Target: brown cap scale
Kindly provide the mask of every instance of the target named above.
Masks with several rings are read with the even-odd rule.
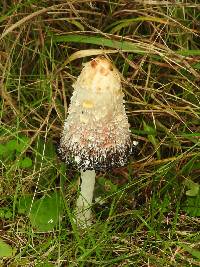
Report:
[[[132,152],[133,145],[131,140],[128,120],[125,111],[120,76],[118,71],[109,60],[103,57],[98,57],[87,63],[86,63],[77,81],[73,84],[74,90],[68,112],[68,116],[65,122],[60,144],[60,151],[63,158],[69,163],[74,162],[79,170],[103,170],[117,166],[121,166],[125,165],[129,156]]]

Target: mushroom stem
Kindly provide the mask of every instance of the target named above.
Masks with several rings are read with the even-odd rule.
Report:
[[[81,169],[81,179],[80,194],[77,200],[76,207],[76,220],[78,225],[84,227],[88,225],[91,225],[92,221],[92,215],[91,208],[93,196],[94,189],[95,183],[95,179],[96,173],[95,175],[95,170],[90,170],[82,171]]]

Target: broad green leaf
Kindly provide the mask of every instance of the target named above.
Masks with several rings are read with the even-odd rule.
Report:
[[[56,192],[50,195],[46,195],[40,199],[36,200],[33,204],[30,214],[30,219],[33,227],[38,231],[46,232],[49,231],[53,230],[53,229],[57,224],[59,222],[59,218],[62,212],[63,206],[63,201],[61,195]]]
[[[118,188],[119,187],[111,182],[113,181],[103,178],[105,177],[99,177],[98,179],[98,183],[102,186],[103,186],[106,191],[112,193],[116,192]]]
[[[7,207],[3,207],[1,208],[0,209],[0,218],[1,218],[4,219],[2,218],[8,219],[12,218],[13,214],[11,210]]]
[[[32,200],[33,197],[30,195],[23,195],[19,200],[17,204],[18,213],[25,214],[27,213],[27,215],[31,206]]]
[[[0,240],[0,258],[9,257],[10,257],[14,254],[15,250],[16,249],[14,249],[9,245],[1,239]]]
[[[186,191],[186,195],[189,196],[193,197],[197,196],[199,192],[199,188],[200,186],[199,184],[194,182],[195,181],[190,180],[186,180],[185,184],[189,190]]]
[[[18,144],[17,140],[14,139],[9,141],[6,143],[6,149],[11,152],[15,151],[17,149],[18,145]]]
[[[0,156],[3,156],[6,152],[6,146],[1,144],[0,145]]]
[[[13,215],[11,211],[9,210],[7,210],[4,214],[4,218],[7,219],[13,218],[12,217]]]
[[[39,138],[35,147],[36,152],[37,151],[36,157],[36,161],[39,165],[42,161],[48,161],[55,157],[56,154],[55,147],[52,141],[51,140],[45,143],[43,139],[41,138]]]
[[[22,168],[30,168],[32,165],[32,160],[28,157],[24,157],[26,158],[21,159],[19,163],[19,166]]]
[[[45,152],[45,156],[50,159],[54,158],[54,157],[56,154],[55,147],[52,141],[50,140],[46,143]]]

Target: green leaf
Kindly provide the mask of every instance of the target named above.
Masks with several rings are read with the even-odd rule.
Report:
[[[184,202],[182,207],[183,209],[189,216],[198,217],[200,216],[200,192],[196,197],[192,197],[188,196],[185,202]]]
[[[137,44],[125,41],[120,41],[108,39],[101,36],[95,36],[83,35],[73,34],[69,34],[67,35],[57,36],[53,36],[52,38],[53,42],[57,43],[62,42],[67,42],[72,43],[70,42],[81,43],[86,43],[95,45],[111,47],[117,49],[129,51],[134,52],[140,54],[146,54],[146,50],[140,48],[142,47],[138,45]]]
[[[118,190],[118,186],[112,183],[112,181],[104,178],[105,177],[99,177],[98,179],[98,183],[102,186],[103,186],[106,192],[114,193],[115,192]]]
[[[178,49],[177,54],[184,56],[199,56],[200,54],[200,50],[199,49],[197,50],[179,50]]]
[[[63,208],[63,201],[61,195],[56,192],[50,195],[46,195],[42,198],[34,202],[30,213],[30,218],[32,225],[36,230],[44,232],[51,231],[56,226],[59,221],[59,218],[62,212]]]
[[[6,149],[11,152],[12,152],[16,150],[18,146],[18,144],[17,140],[11,140],[7,142],[6,145]]]
[[[143,121],[143,125],[144,131],[149,135],[147,136],[151,135],[155,136],[156,135],[156,131],[155,128],[151,127],[153,126],[147,125],[145,121]]]
[[[152,48],[151,51],[150,50],[146,48],[141,48],[141,44],[137,44],[132,42],[122,40],[120,41],[110,39],[100,36],[94,36],[79,34],[67,34],[69,35],[64,35],[52,36],[51,39],[54,43],[64,42],[69,43],[74,42],[80,44],[80,43],[84,43],[108,47],[112,47],[113,48],[131,52],[144,55],[145,54],[150,54],[150,52],[156,57],[155,52]],[[174,53],[177,54],[184,56],[195,56],[200,55],[200,50],[180,50],[176,51],[171,51],[171,53],[172,57]],[[170,54],[169,53],[168,50],[166,53]]]
[[[36,163],[40,164],[42,161],[46,161],[47,163],[50,159],[54,158],[56,154],[55,147],[52,141],[51,140],[45,143],[43,139],[41,138],[39,138],[35,147],[36,151],[37,149],[36,159]]]
[[[5,145],[0,144],[0,156],[2,156],[6,153],[6,149],[7,150]]]
[[[8,219],[12,218],[13,214],[11,210],[7,207],[3,207],[1,208],[0,209],[0,218],[3,218]]]
[[[79,21],[72,19],[66,19],[67,22],[75,25],[80,31],[84,31],[84,27]]]
[[[190,254],[194,257],[200,260],[200,251],[196,249],[192,248],[185,244],[181,243],[180,246],[183,248]]]
[[[11,257],[14,253],[15,249],[14,249],[9,245],[1,239],[0,240],[0,258],[7,257]]]
[[[23,195],[19,200],[17,204],[18,213],[25,214],[27,213],[27,215],[31,206],[32,200],[33,197],[30,195]]]
[[[28,157],[23,158],[25,159],[20,160],[19,165],[21,168],[30,168],[32,165],[32,160]]]
[[[45,152],[45,156],[50,159],[54,158],[56,154],[55,147],[53,144],[53,143],[50,139],[50,141],[46,143]]]
[[[0,218],[3,219],[5,214],[4,209],[2,207],[0,210]]]
[[[199,191],[199,187],[200,187],[198,183],[196,183],[191,180],[186,180],[185,184],[189,190],[186,191],[186,195],[189,196],[194,197],[198,195]]]
[[[12,217],[13,215],[11,211],[9,209],[6,213],[5,211],[4,218],[7,219],[13,218]]]

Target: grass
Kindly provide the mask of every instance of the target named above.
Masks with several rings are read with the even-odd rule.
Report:
[[[0,5],[1,12],[0,63],[1,83],[0,116],[1,120],[0,133],[0,266],[181,266],[200,266],[200,192],[199,188],[200,162],[200,77],[199,72],[200,38],[199,34],[200,12],[198,1],[131,1],[127,3],[123,1],[30,1],[3,1]],[[79,74],[83,63],[98,54],[107,54],[123,75],[123,86],[126,98],[126,107],[133,137],[138,140],[139,144],[134,157],[127,166],[104,173],[99,173],[96,182],[95,198],[100,200],[93,203],[95,222],[90,228],[80,231],[73,222],[73,211],[77,194],[79,173],[62,162],[59,158],[56,151],[72,90],[71,85]]]

